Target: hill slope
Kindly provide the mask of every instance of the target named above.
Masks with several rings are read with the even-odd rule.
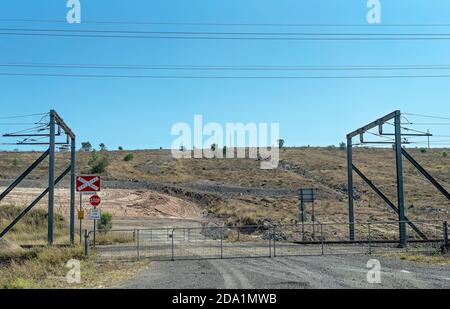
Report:
[[[294,222],[297,218],[297,200],[296,192],[299,188],[314,187],[319,189],[319,200],[316,206],[318,220],[322,222],[347,222],[347,189],[346,152],[335,148],[289,148],[281,151],[280,167],[275,170],[261,170],[259,161],[252,159],[173,159],[169,151],[158,150],[107,152],[111,163],[103,177],[108,188],[150,190],[180,198],[196,203],[203,208],[206,215],[222,218],[232,224],[254,224],[267,217],[282,222]],[[405,187],[407,214],[411,220],[449,219],[450,203],[405,160]],[[354,158],[355,163],[395,204],[396,198],[395,173],[395,153],[389,149],[360,149],[355,149]],[[355,175],[356,221],[377,220],[395,220],[396,216],[373,191]],[[443,156],[444,149],[434,149],[423,153],[415,149],[409,149],[410,153],[435,177],[440,180],[445,189],[450,190],[450,158]],[[37,157],[40,153],[21,153],[1,152],[0,157],[0,185],[5,185],[22,171]],[[44,163],[38,170],[32,173],[24,185],[30,187],[43,187],[46,183],[46,167]],[[78,173],[90,173],[89,162],[90,154],[78,153]],[[68,162],[68,153],[59,153],[57,159],[57,169],[61,171]],[[134,159],[126,163],[124,156],[129,153],[134,153]]]

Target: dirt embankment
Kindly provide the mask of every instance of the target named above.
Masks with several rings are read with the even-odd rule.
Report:
[[[177,218],[194,219],[202,216],[202,211],[196,204],[182,199],[148,190],[118,189],[106,189],[99,193],[102,199],[101,209],[112,213],[115,217],[170,218]],[[1,205],[15,205],[22,207],[31,202],[43,190],[38,188],[15,188],[0,204]],[[69,189],[56,189],[55,194],[55,211],[60,214],[67,216],[69,213]],[[48,200],[44,199],[39,203],[38,207],[45,208]],[[88,197],[84,197],[83,207],[89,207]],[[79,197],[77,194],[76,199],[76,205],[79,206]]]

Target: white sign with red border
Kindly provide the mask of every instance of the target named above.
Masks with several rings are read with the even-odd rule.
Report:
[[[90,204],[95,208],[97,208],[101,203],[101,198],[97,195],[96,194],[90,197]]]

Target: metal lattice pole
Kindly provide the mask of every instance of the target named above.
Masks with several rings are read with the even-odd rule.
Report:
[[[70,241],[72,245],[74,244],[75,234],[75,195],[76,187],[75,189],[76,159],[76,142],[75,138],[71,138],[71,167],[70,190]]]
[[[50,114],[50,121],[49,125],[50,129],[49,148],[49,177],[48,182],[49,180],[48,203],[48,244],[53,246],[53,228],[54,206],[54,196],[55,178],[54,174],[55,164],[55,111],[51,109]]]
[[[406,244],[407,239],[406,230],[405,216],[404,201],[404,188],[403,173],[402,150],[401,122],[401,114],[399,110],[395,116],[395,143],[396,159],[397,181],[398,206],[399,214],[399,224],[400,246],[404,247]]]
[[[349,213],[349,238],[352,242],[353,241],[355,240],[354,217],[354,202],[353,195],[354,197],[353,180],[353,151],[352,138],[349,137],[347,140],[347,149],[348,171],[348,191]]]

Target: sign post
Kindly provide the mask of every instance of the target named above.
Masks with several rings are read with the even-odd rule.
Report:
[[[80,193],[80,203],[79,216],[80,240],[80,244],[82,241],[82,222],[84,218],[83,201],[82,203],[83,194],[90,195],[95,194],[101,190],[101,178],[98,176],[89,175],[80,176],[76,177],[76,191]],[[95,221],[94,223],[94,231],[95,229]],[[97,195],[98,199],[101,199],[98,197]],[[94,238],[95,240],[95,233]]]
[[[300,213],[299,217],[302,224],[302,240],[305,241],[305,233],[304,224],[306,220],[306,203],[312,203],[312,217],[311,215],[313,231],[312,236],[314,240],[315,236],[315,215],[314,202],[316,201],[317,197],[317,189],[300,189],[299,191],[300,209]]]
[[[101,202],[101,198],[97,195],[94,195],[90,197],[90,204],[94,207],[91,209],[90,218],[92,221],[93,219],[94,228],[93,226],[94,234],[94,248],[96,245],[96,236],[97,224],[97,220],[101,220],[101,213],[99,208],[97,207],[99,206]]]

